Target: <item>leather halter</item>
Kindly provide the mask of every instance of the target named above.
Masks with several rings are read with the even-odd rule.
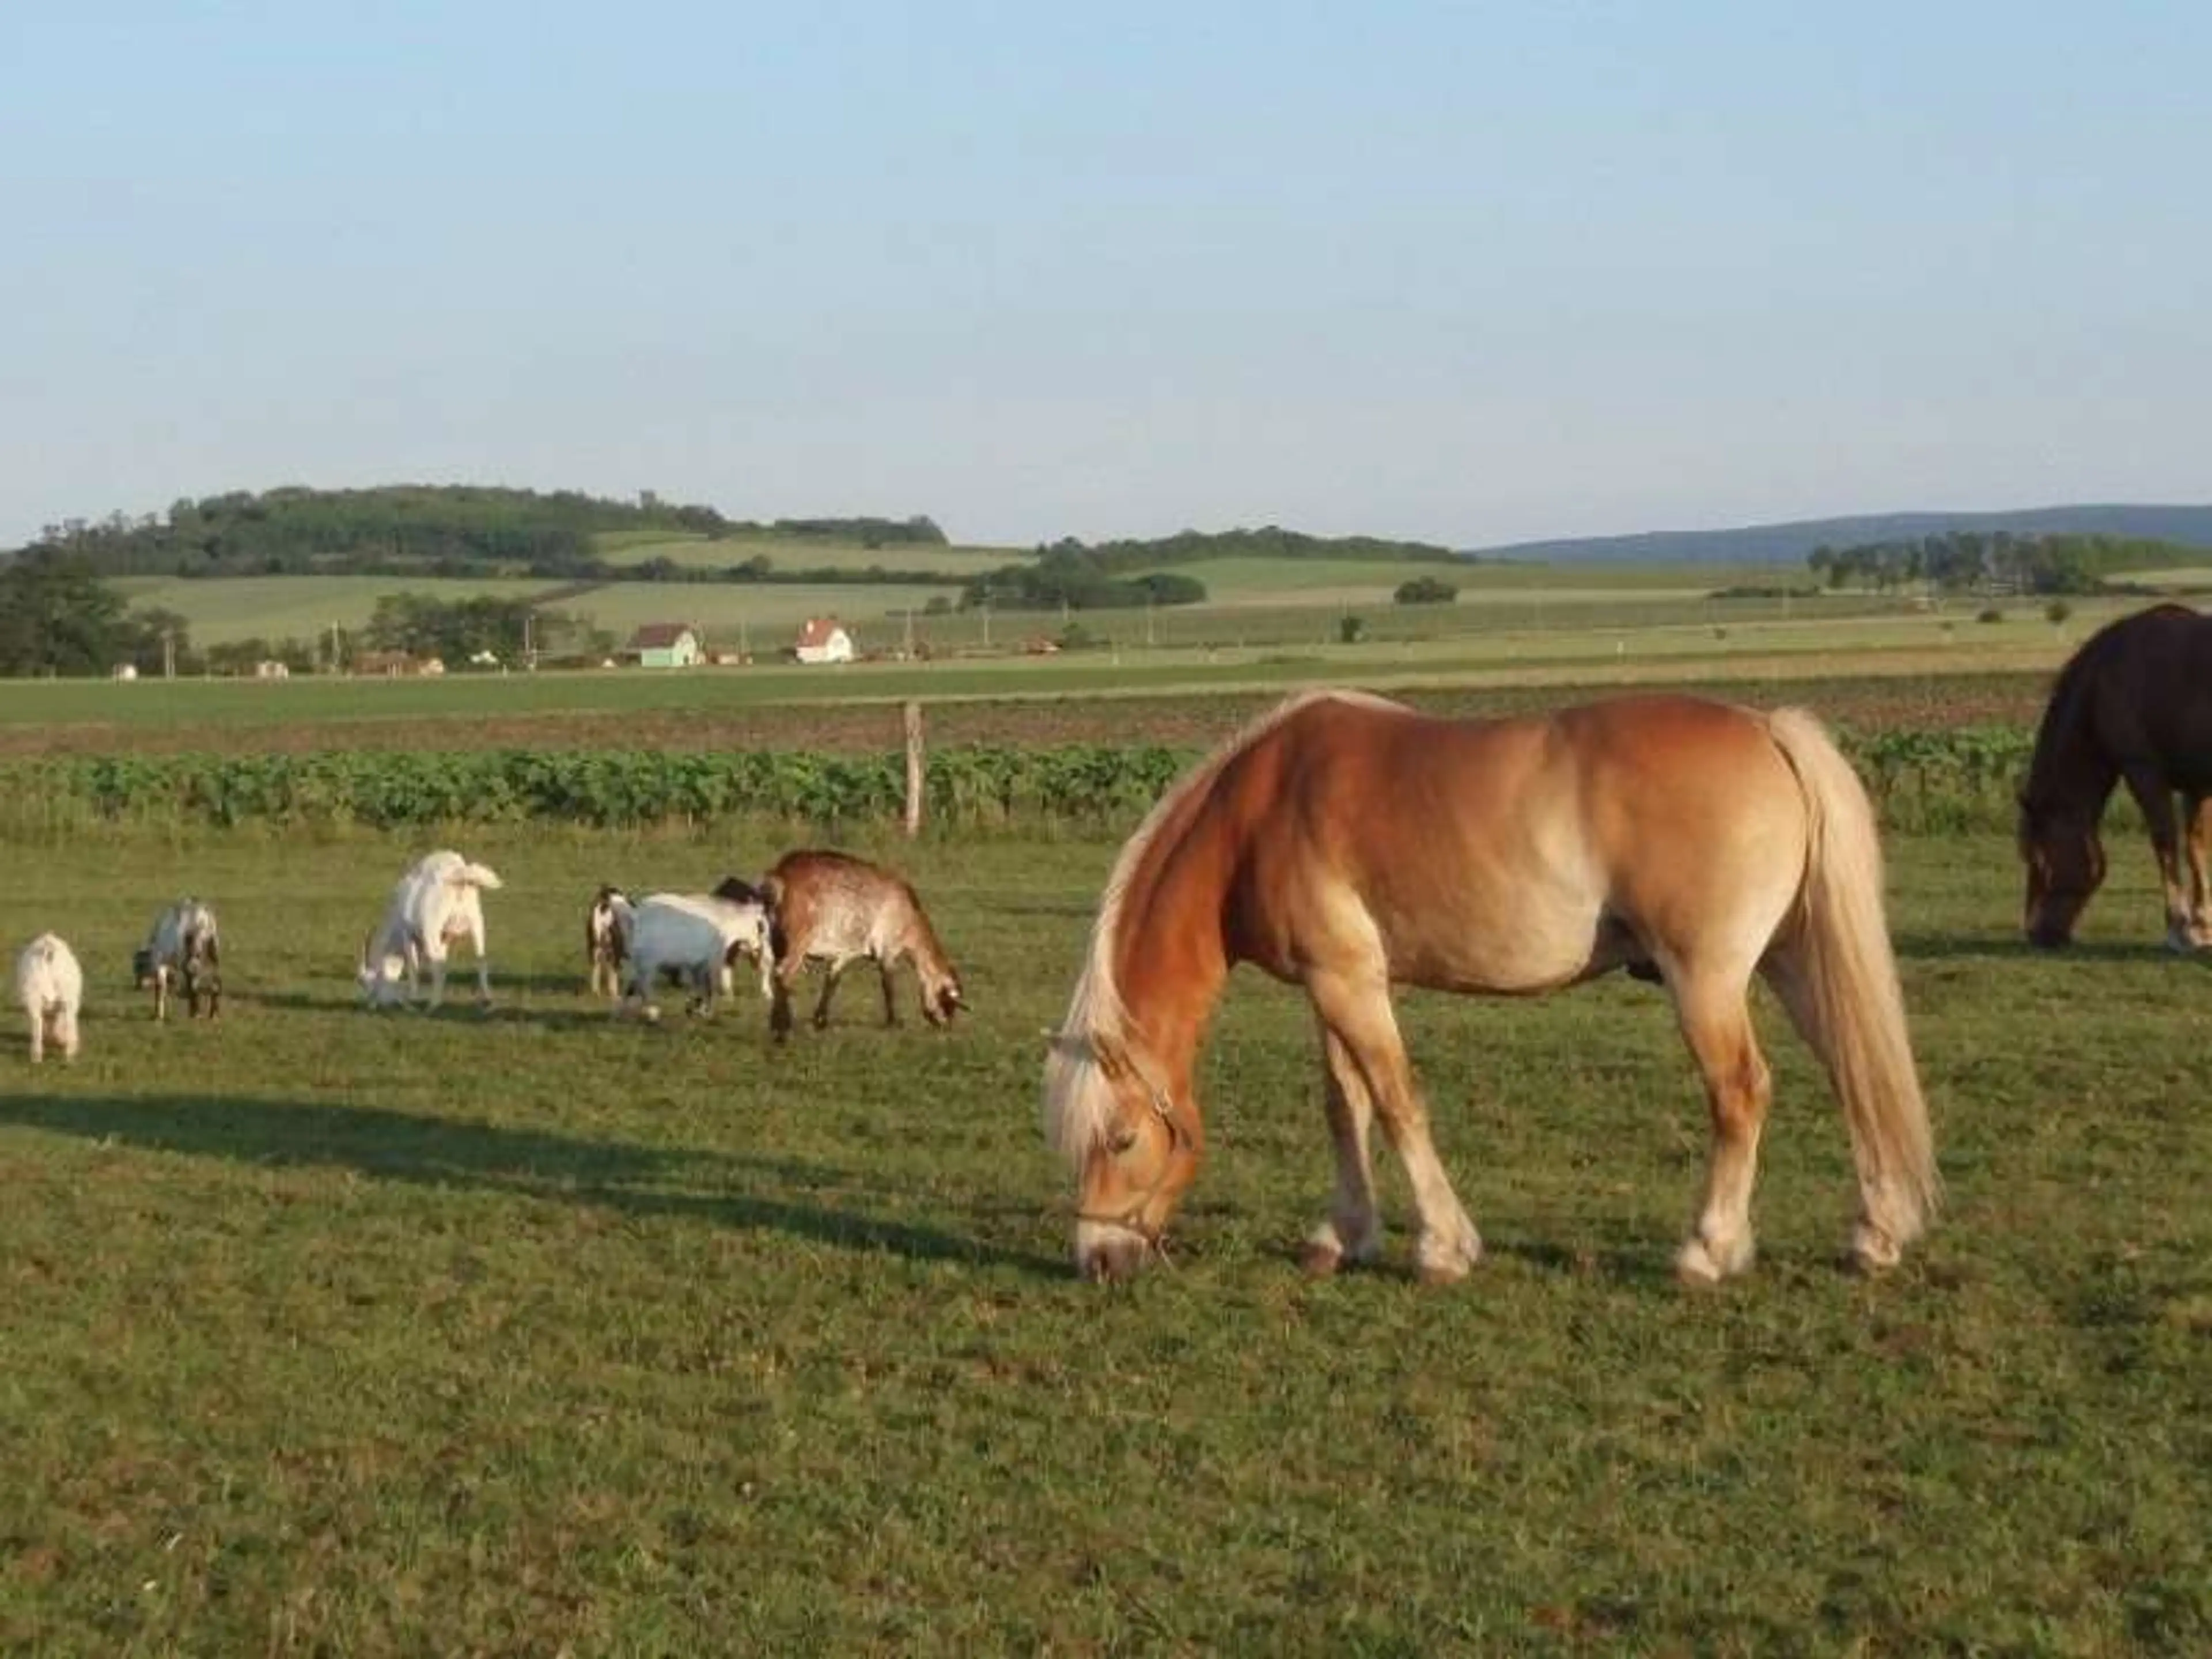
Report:
[[[1125,1068],[1145,1091],[1148,1105],[1170,1134],[1171,1149],[1187,1148],[1193,1143],[1189,1129],[1177,1111],[1174,1097],[1124,1048],[1110,1069],[1093,1045],[1093,1054],[1103,1070]],[[1076,1214],[1077,1222],[1112,1227],[1137,1236],[1150,1251],[1167,1261],[1163,1230],[1145,1225],[1139,1218],[1164,1181],[1164,1175],[1118,1215],[1079,1209]]]

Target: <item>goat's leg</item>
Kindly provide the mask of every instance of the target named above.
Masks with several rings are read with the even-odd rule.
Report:
[[[817,1030],[827,1029],[832,997],[838,983],[855,958],[846,957],[831,963],[827,968],[821,993],[811,1018],[811,1023]]]

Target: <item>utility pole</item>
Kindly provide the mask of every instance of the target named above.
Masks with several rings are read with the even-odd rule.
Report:
[[[981,609],[982,616],[982,644],[988,649],[991,642],[991,596],[988,588],[984,593]]]
[[[904,610],[904,636],[903,653],[905,659],[911,660],[914,655],[914,611],[910,605]]]

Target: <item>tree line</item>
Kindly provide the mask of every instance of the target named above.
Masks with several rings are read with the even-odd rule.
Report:
[[[1215,532],[1188,530],[1152,540],[1118,539],[1091,546],[1073,537],[1037,545],[1032,560],[1008,564],[969,580],[962,588],[961,608],[1041,609],[1121,609],[1202,603],[1208,596],[1202,580],[1164,568],[1225,558],[1286,560],[1322,558],[1364,562],[1462,563],[1463,556],[1436,544],[1364,537],[1319,538],[1273,526]]]
[[[739,536],[784,538],[799,549],[820,540],[857,541],[867,547],[942,546],[945,533],[926,514],[902,520],[867,517],[732,520],[709,507],[666,503],[647,490],[633,504],[581,494],[466,486],[393,486],[345,491],[289,488],[179,500],[163,514],[111,514],[96,521],[74,518],[46,527],[23,551],[83,557],[101,575],[157,574],[201,577],[308,574],[479,577],[500,573],[599,580],[638,580],[640,570],[604,560],[596,538],[609,533],[652,532],[718,540]],[[757,558],[732,565],[711,580],[842,580],[848,571],[787,572]],[[647,580],[696,580],[672,563],[644,574]]]
[[[2202,562],[2202,550],[2145,538],[2075,533],[2025,534],[1999,530],[1951,532],[1834,548],[1823,544],[1807,555],[1808,568],[1831,587],[1862,586],[1884,592],[1914,586],[1954,592],[1998,592],[2059,595],[2091,593],[2108,586],[2110,579],[2128,571],[2191,566]]]

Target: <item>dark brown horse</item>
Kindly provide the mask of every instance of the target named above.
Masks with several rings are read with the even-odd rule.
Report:
[[[1197,1045],[1231,966],[1242,960],[1304,988],[1319,1024],[1338,1176],[1333,1206],[1306,1246],[1310,1271],[1373,1257],[1381,1245],[1369,1136],[1377,1120],[1407,1170],[1421,1226],[1416,1259],[1425,1279],[1456,1279],[1479,1258],[1480,1242],[1437,1155],[1390,1004],[1394,982],[1467,993],[1544,994],[1621,967],[1663,979],[1709,1097],[1713,1136],[1701,1211],[1675,1264],[1685,1280],[1707,1284],[1748,1267],[1753,1250],[1748,1207],[1771,1085],[1747,1007],[1751,976],[1764,975],[1830,1075],[1854,1143],[1861,1201],[1852,1249],[1868,1267],[1893,1264],[1934,1207],[1938,1180],[1883,908],[1881,848],[1865,790],[1815,720],[1798,709],[1766,714],[1682,696],[1620,697],[1544,717],[1452,722],[1362,694],[1320,691],[1294,698],[1222,746],[1170,789],[1122,849],[1103,897],[1085,968],[1046,1062],[1043,1124],[1079,1180],[1074,1261],[1085,1276],[1117,1278],[1139,1265],[1197,1172],[1204,1136],[1192,1079]]]
[[[2212,618],[2179,605],[2161,605],[2112,623],[2091,636],[2061,670],[2043,716],[2027,776],[2020,795],[2019,848],[2027,867],[2026,932],[2040,946],[2064,945],[2107,870],[2099,825],[2115,787],[2124,781],[2147,822],[2164,890],[2167,943],[2184,951],[2212,943],[2212,905],[2207,890],[2208,798],[2212,796]],[[2180,862],[2185,846],[2188,869],[2185,882]],[[2184,800],[2178,820],[2173,797]]]

